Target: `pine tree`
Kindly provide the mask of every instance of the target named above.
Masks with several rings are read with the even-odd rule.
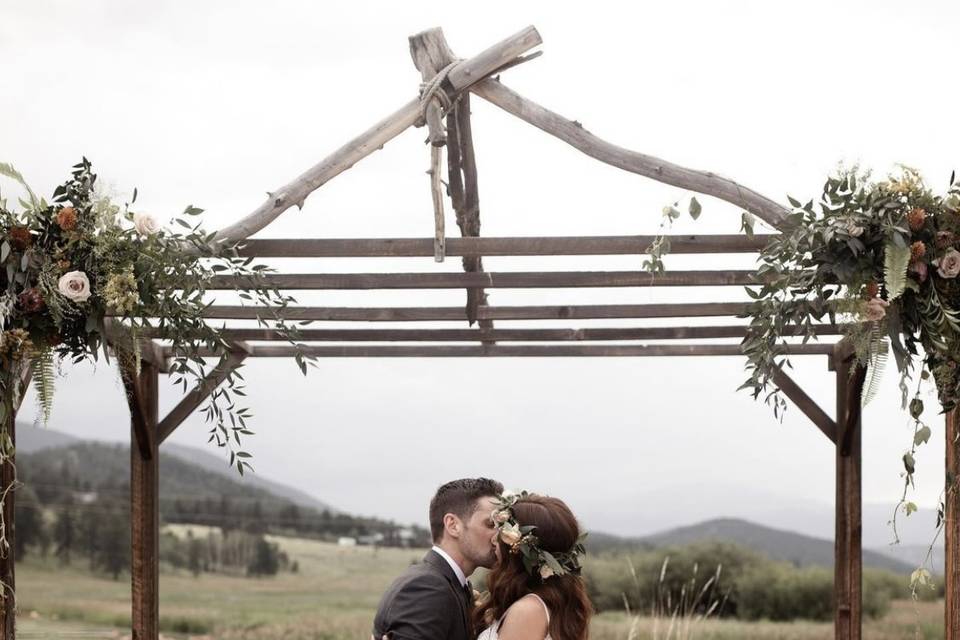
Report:
[[[75,518],[71,507],[67,506],[60,511],[54,526],[54,543],[56,547],[55,554],[63,564],[70,564],[71,554],[74,550],[76,542],[76,527]]]

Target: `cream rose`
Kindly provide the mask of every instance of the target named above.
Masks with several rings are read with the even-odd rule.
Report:
[[[498,510],[493,512],[492,517],[494,522],[498,524],[502,524],[506,522],[510,519],[511,515],[510,510]]]
[[[84,302],[90,297],[91,293],[89,280],[86,274],[81,271],[72,271],[63,275],[58,282],[58,291],[66,298],[74,302]]]
[[[133,215],[134,226],[137,232],[142,235],[152,235],[160,231],[161,225],[155,217],[147,213],[140,213],[138,212]]]
[[[539,573],[542,580],[545,580],[555,575],[554,571],[547,565],[545,564],[540,567]]]
[[[507,525],[500,529],[500,539],[508,545],[513,545],[517,543],[522,539],[522,535],[518,527]]]
[[[946,253],[937,263],[939,275],[944,278],[955,278],[960,272],[960,252],[955,249],[951,248]]]

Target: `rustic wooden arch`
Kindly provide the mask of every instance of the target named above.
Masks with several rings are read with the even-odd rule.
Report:
[[[730,202],[778,228],[788,211],[780,204],[732,180],[624,149],[597,138],[583,127],[523,97],[490,76],[537,56],[528,53],[542,42],[535,28],[529,27],[464,61],[455,58],[438,28],[410,37],[411,56],[426,82],[436,86],[431,98],[412,100],[283,187],[271,192],[266,202],[238,222],[219,231],[214,242],[246,240],[295,204],[302,207],[306,196],[413,125],[427,124],[433,149],[436,225],[435,238],[247,240],[242,254],[253,257],[461,257],[463,273],[334,273],[274,274],[267,277],[278,288],[307,290],[352,289],[464,289],[467,295],[464,307],[294,307],[282,311],[288,319],[354,323],[348,328],[306,329],[303,333],[306,353],[320,357],[613,357],[742,355],[739,345],[712,341],[745,336],[746,325],[582,328],[543,326],[543,322],[564,320],[735,317],[744,315],[748,304],[710,301],[670,304],[492,306],[485,291],[498,288],[697,286],[741,286],[757,282],[753,271],[671,271],[656,277],[634,271],[488,272],[483,269],[483,256],[642,255],[654,239],[650,236],[480,238],[479,195],[470,121],[470,97],[473,93],[604,163],[663,182]],[[225,334],[234,347],[210,373],[205,383],[188,393],[163,419],[158,414],[158,374],[168,372],[169,349],[148,335],[143,344],[144,360],[140,372],[124,371],[131,414],[132,626],[134,640],[157,640],[159,632],[158,463],[160,444],[247,358],[294,356],[294,347],[276,344],[280,336],[270,330],[230,326]],[[836,372],[836,408],[833,419],[782,370],[775,383],[836,446],[836,515],[834,611],[836,639],[860,639],[862,614],[861,505],[861,421],[859,395],[865,372],[856,365],[850,347],[842,341],[790,345],[791,355],[826,355],[829,370]],[[946,638],[960,640],[960,499],[955,491],[946,492]],[[772,235],[669,236],[673,254],[758,253]],[[439,194],[439,151],[446,147],[449,192],[461,237],[446,240]],[[257,319],[257,308],[213,305],[206,314],[219,322]],[[954,479],[960,472],[956,446],[958,428],[954,412],[947,415],[947,476]],[[363,328],[364,323],[466,321],[466,328]],[[3,639],[14,639],[13,601],[9,597],[0,610]],[[10,555],[0,560],[0,579],[14,586],[14,560]],[[501,320],[531,321],[531,328],[496,328],[493,322]],[[842,327],[824,324],[816,328],[820,336],[839,336]],[[4,504],[5,521],[13,524],[13,499]],[[232,289],[236,282],[221,277],[213,288]],[[11,468],[3,468],[2,487],[12,482]]]

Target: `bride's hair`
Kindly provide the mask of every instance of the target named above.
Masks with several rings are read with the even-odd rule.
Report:
[[[587,640],[590,616],[594,613],[582,577],[576,574],[554,575],[542,580],[539,574],[531,575],[525,568],[521,555],[512,553],[510,547],[498,539],[500,561],[491,569],[486,580],[489,597],[478,605],[474,613],[475,629],[490,626],[515,602],[527,594],[534,593],[542,598],[550,612],[549,634],[553,640]],[[536,526],[534,533],[541,549],[554,553],[568,553],[576,544],[581,532],[575,516],[563,501],[552,497],[530,494],[517,501],[511,509],[519,526]]]

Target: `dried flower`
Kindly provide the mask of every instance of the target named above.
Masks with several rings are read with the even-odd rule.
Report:
[[[74,302],[82,302],[87,300],[91,294],[89,279],[85,273],[80,271],[72,271],[63,275],[58,282],[58,291],[68,299]]]
[[[864,296],[868,299],[874,298],[878,295],[879,291],[879,286],[877,282],[871,281],[866,284],[864,288]]]
[[[960,253],[956,249],[950,248],[943,257],[935,263],[938,267],[938,274],[944,278],[955,278],[960,272]]]
[[[926,248],[925,244],[921,241],[917,241],[912,243],[910,248],[911,250],[911,261],[917,261],[924,257],[926,252]]]
[[[953,245],[956,239],[956,237],[954,233],[950,231],[937,231],[935,241],[936,247],[941,249],[949,247]]]
[[[24,290],[18,297],[19,304],[24,313],[29,314],[37,313],[43,310],[46,306],[43,298],[39,290],[35,287]]]
[[[911,230],[918,231],[923,228],[926,218],[926,211],[923,209],[918,207],[911,210],[907,215],[907,220]]]
[[[58,266],[60,270],[66,271],[71,265],[70,261],[66,259],[62,259],[57,262],[57,266]]]
[[[857,224],[852,220],[848,220],[843,224],[843,228],[851,237],[858,237],[862,235],[864,231],[864,227]]]
[[[132,269],[126,272],[110,275],[102,291],[102,296],[108,306],[120,313],[131,313],[140,301],[136,280]]]
[[[77,222],[77,213],[74,207],[63,207],[57,215],[57,223],[60,228],[65,231],[70,231],[76,228]]]
[[[32,242],[33,237],[28,228],[20,226],[10,227],[7,235],[11,246],[15,249],[21,251],[27,248]]]
[[[33,350],[33,344],[27,331],[19,328],[9,330],[0,334],[0,356],[14,360],[18,359],[23,355]]]

